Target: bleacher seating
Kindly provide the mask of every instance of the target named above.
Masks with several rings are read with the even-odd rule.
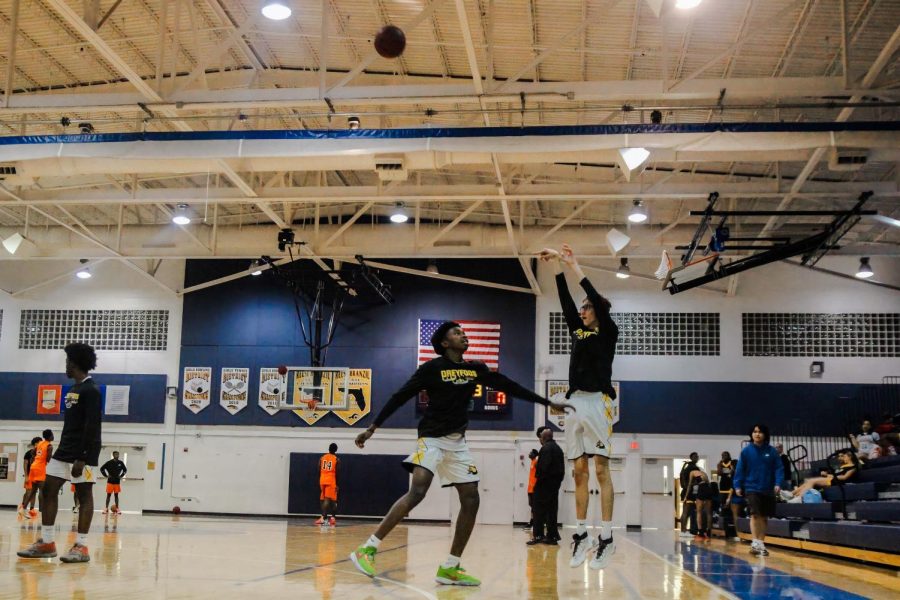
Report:
[[[825,502],[809,504],[779,503],[776,507],[776,518],[769,519],[766,543],[900,567],[900,456],[889,456],[870,461],[861,468],[855,483],[831,486],[822,490]],[[737,530],[744,539],[750,538],[749,518],[738,519]],[[815,476],[820,465],[814,465]]]

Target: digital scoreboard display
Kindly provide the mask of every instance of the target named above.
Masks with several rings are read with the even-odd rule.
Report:
[[[508,398],[505,392],[495,390],[481,385],[477,385],[475,391],[469,404],[469,412],[475,414],[507,414],[509,410]],[[428,404],[428,394],[424,390],[419,392],[416,404],[416,411],[419,415],[424,411]]]

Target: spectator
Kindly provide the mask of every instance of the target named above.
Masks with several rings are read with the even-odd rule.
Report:
[[[539,543],[551,545],[556,545],[560,538],[558,530],[558,506],[559,492],[565,473],[565,458],[562,450],[553,439],[553,430],[547,427],[541,434],[542,446],[537,460],[536,471],[537,479],[534,491],[534,516],[533,539],[528,542],[529,546]]]
[[[875,431],[879,436],[883,456],[890,455],[896,455],[900,446],[900,433],[898,430],[897,424],[900,419],[900,415],[891,416],[890,413],[885,413],[882,417],[880,424],[875,427]]]
[[[734,501],[733,490],[733,479],[736,466],[736,462],[731,457],[729,451],[723,451],[716,470],[719,481],[720,500],[720,504],[723,510],[723,515],[726,506],[730,507],[734,526],[736,527],[740,511],[740,504]]]
[[[683,464],[679,477],[681,492],[682,507],[680,525],[680,537],[690,537],[698,533],[696,518],[694,499],[690,493],[690,472],[697,469],[697,463],[699,456],[696,452],[692,452],[689,456],[689,461]],[[688,531],[688,524],[690,520],[690,528]]]
[[[759,556],[765,556],[769,554],[764,545],[768,518],[774,516],[775,508],[775,497],[780,491],[780,483],[784,478],[783,465],[776,451],[769,444],[770,435],[768,427],[762,423],[753,426],[750,437],[752,443],[745,446],[741,452],[733,483],[737,496],[745,496],[751,515],[751,528],[752,540],[750,553]]]
[[[524,530],[530,531],[533,529],[534,521],[533,493],[536,482],[536,469],[538,453],[538,450],[532,449],[529,454],[529,458],[531,462],[529,476],[527,491],[528,497],[528,503],[530,510],[530,520]],[[541,434],[548,426],[541,426],[536,429],[536,436],[540,442]]]
[[[835,479],[841,482],[846,483],[853,481],[858,473],[857,465],[854,463],[851,451],[843,451],[838,454],[839,466],[835,471],[833,475],[824,470],[820,472],[820,477],[807,478],[802,484],[792,491],[782,491],[781,495],[784,500],[793,503],[801,503],[803,498],[803,494],[812,489],[818,489],[830,487]]]
[[[695,540],[707,541],[711,538],[712,499],[712,491],[707,474],[699,467],[689,472],[689,482],[690,488],[689,495],[693,496],[695,509],[697,517],[698,532]]]
[[[882,450],[880,444],[880,437],[878,433],[874,431],[870,420],[867,419],[862,422],[860,432],[855,435],[851,434],[849,437],[853,446],[856,450],[858,457],[863,460],[872,460],[882,456]]]
[[[784,451],[783,443],[776,443],[775,448],[781,460],[784,474],[784,480],[778,484],[782,487],[793,487],[793,470],[791,461],[789,456]]]

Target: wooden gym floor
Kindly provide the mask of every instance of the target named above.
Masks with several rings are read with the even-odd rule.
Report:
[[[447,525],[402,525],[383,542],[377,561],[379,576],[372,580],[358,573],[346,556],[375,529],[373,522],[341,521],[336,528],[318,528],[308,519],[265,519],[154,515],[95,516],[89,540],[92,562],[68,566],[56,560],[20,560],[15,552],[39,537],[39,520],[24,520],[11,510],[0,510],[0,598],[31,599],[191,598],[228,599],[266,598],[377,599],[425,598],[446,600],[492,598],[804,598],[895,598],[900,581],[897,571],[808,555],[772,546],[770,558],[754,559],[748,553],[748,544],[718,540],[705,543],[679,542],[673,532],[653,531],[632,534],[616,529],[617,551],[610,567],[602,571],[568,567],[568,545],[526,547],[527,534],[517,527],[478,525],[462,561],[465,568],[484,582],[480,589],[440,586],[432,580],[435,570],[448,554],[451,532]],[[60,513],[57,547],[62,552],[74,541],[72,513]],[[562,534],[570,539],[572,529],[564,529]]]

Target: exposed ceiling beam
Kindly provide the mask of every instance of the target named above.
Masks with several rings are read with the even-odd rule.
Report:
[[[32,291],[46,286],[61,280],[66,279],[78,272],[88,267],[95,267],[109,259],[105,258],[96,258],[98,259],[87,260],[76,267],[69,269],[64,272],[10,293],[14,297],[19,297]]]
[[[509,291],[530,294],[534,294],[534,289],[473,279],[442,274],[435,274],[420,270],[408,268],[391,264],[366,260],[367,265],[375,268],[435,279],[439,279],[448,281]]]
[[[150,110],[180,109],[171,116],[183,116],[190,111],[228,111],[253,108],[322,108],[318,86],[294,87],[299,77],[292,73],[289,80],[281,72],[269,70],[260,75],[260,83],[279,84],[280,88],[234,89],[249,84],[244,71],[208,75],[211,90],[189,90],[172,94],[164,102],[144,81],[129,67],[123,64],[123,76],[138,81],[139,95],[123,89],[121,85],[92,86],[96,93],[17,94],[12,97],[8,108],[0,108],[0,115],[17,114],[77,113],[82,114],[116,112],[136,114],[144,111],[137,103],[145,103]],[[842,77],[784,77],[765,78],[698,79],[679,83],[676,89],[668,90],[663,79],[649,80],[570,82],[514,82],[501,94],[486,93],[480,98],[487,104],[519,102],[521,93],[531,100],[547,96],[547,100],[585,102],[718,101],[722,88],[727,88],[729,100],[784,100],[792,98],[840,96],[874,91],[855,86],[849,90],[844,87]],[[337,106],[361,107],[423,104],[433,107],[480,102],[471,84],[422,82],[402,85],[372,85],[347,87],[329,92],[329,99]]]

